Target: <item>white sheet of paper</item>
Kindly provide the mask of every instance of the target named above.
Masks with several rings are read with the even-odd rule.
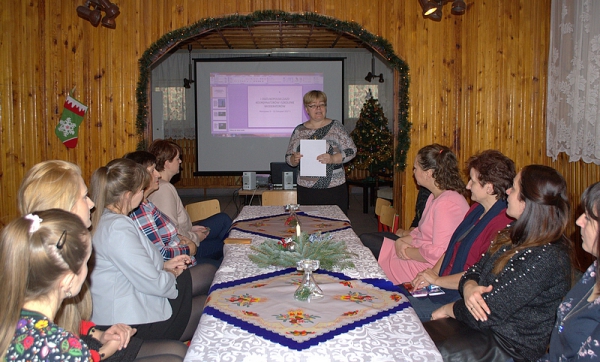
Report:
[[[316,176],[321,177],[326,176],[326,164],[321,163],[316,159],[320,155],[326,153],[326,140],[300,140],[300,152],[303,156],[300,160],[300,176]]]

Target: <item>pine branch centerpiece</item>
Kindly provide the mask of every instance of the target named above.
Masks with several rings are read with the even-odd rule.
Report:
[[[322,269],[333,271],[335,269],[353,268],[354,264],[350,259],[358,255],[347,251],[346,245],[344,241],[334,241],[329,233],[323,234],[319,233],[309,234],[302,232],[298,235],[278,241],[270,240],[266,240],[259,245],[253,246],[250,248],[257,253],[249,255],[250,260],[261,268],[273,266],[290,267],[296,268],[298,261],[309,259],[312,260],[318,260]]]

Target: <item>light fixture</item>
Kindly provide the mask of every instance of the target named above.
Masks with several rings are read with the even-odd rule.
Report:
[[[441,21],[442,17],[442,10],[443,6],[447,3],[452,2],[451,13],[457,15],[461,15],[465,13],[466,9],[466,4],[464,0],[418,0],[423,10],[423,16],[431,20],[437,21]]]
[[[78,6],[76,10],[79,17],[89,21],[94,27],[98,26],[102,18],[102,15],[100,10],[96,9],[93,10],[86,6]]]
[[[380,75],[375,75],[374,65],[375,65],[374,55],[372,52],[372,61],[371,68],[372,68],[370,72],[369,71],[367,75],[365,78],[366,81],[371,82],[373,78],[379,78],[379,83],[383,83],[384,82],[383,73],[378,74]]]
[[[76,7],[78,16],[86,20],[90,21],[91,24],[96,27],[101,22],[103,26],[112,29],[116,29],[116,23],[115,19],[120,13],[119,7],[108,0],[87,0],[85,5]],[[102,10],[106,14],[102,17]]]
[[[191,88],[191,84],[195,82],[192,78],[192,45],[190,44],[188,44],[189,58],[189,78],[184,78],[184,88],[188,89]]]

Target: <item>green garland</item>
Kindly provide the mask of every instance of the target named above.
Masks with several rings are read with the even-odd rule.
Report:
[[[345,241],[335,241],[331,240],[328,234],[322,236],[315,234],[312,236],[302,232],[299,238],[295,236],[292,239],[294,247],[292,251],[289,246],[281,241],[267,240],[256,246],[251,246],[252,250],[258,252],[255,254],[250,254],[249,259],[260,267],[280,266],[288,268],[297,266],[297,262],[304,259],[319,260],[321,269],[332,270],[336,267],[341,269],[354,267],[354,263],[349,259],[357,255],[349,252],[347,252]],[[310,241],[311,238],[316,240]]]
[[[351,35],[358,38],[387,60],[390,65],[399,72],[399,90],[398,97],[399,103],[397,143],[394,164],[397,170],[404,171],[406,167],[406,157],[410,144],[409,133],[412,125],[408,120],[408,111],[409,99],[408,95],[409,81],[409,69],[405,62],[395,54],[391,45],[382,37],[373,35],[355,22],[340,21],[334,18],[310,12],[302,13],[289,13],[277,10],[266,10],[244,15],[235,14],[217,18],[205,18],[191,25],[167,33],[149,47],[140,58],[140,76],[137,87],[136,94],[138,109],[136,121],[136,130],[141,139],[146,131],[148,115],[148,101],[150,82],[151,68],[157,61],[183,41],[200,36],[204,33],[216,29],[231,27],[251,27],[260,22],[285,22],[293,25],[302,24],[308,24],[322,27],[335,32]],[[138,145],[138,149],[145,149],[146,140],[142,139]]]

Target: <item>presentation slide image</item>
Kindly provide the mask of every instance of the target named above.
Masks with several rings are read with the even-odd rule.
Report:
[[[226,121],[227,119],[227,112],[225,111],[221,111],[215,110],[217,111],[213,111],[213,120],[218,121]]]
[[[212,100],[212,105],[213,109],[225,109],[226,107],[226,99],[224,98],[216,98]]]
[[[213,122],[213,131],[216,132],[226,132],[227,130],[227,123],[225,122]]]
[[[226,98],[227,92],[227,87],[225,86],[212,86],[211,89],[211,98]]]
[[[302,86],[248,86],[248,128],[261,127],[294,127],[302,121],[303,107],[303,91]]]

